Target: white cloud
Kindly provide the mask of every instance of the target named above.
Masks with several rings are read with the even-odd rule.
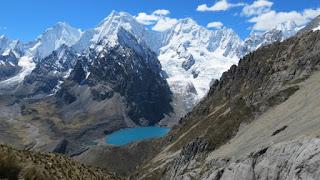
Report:
[[[274,28],[278,25],[284,22],[291,21],[295,22],[298,26],[300,26],[304,25],[314,18],[320,14],[320,8],[316,9],[306,9],[302,12],[293,11],[287,12],[277,12],[273,10],[262,14],[257,16],[250,19],[248,21],[255,24],[252,27],[253,30],[262,31],[270,30]]]
[[[252,3],[253,4],[247,5],[242,9],[242,10],[241,14],[247,16],[259,15],[270,11],[273,4],[273,2],[266,0],[257,0]]]
[[[223,23],[221,22],[211,22],[207,24],[207,28],[211,28],[220,29],[223,27]]]
[[[141,12],[141,14],[140,12],[136,18],[136,20],[142,24],[146,25],[150,25],[155,23],[155,21],[159,20],[159,17],[154,15],[153,14],[149,15],[143,12]]]
[[[153,30],[158,31],[164,31],[170,28],[175,25],[178,21],[177,19],[171,18],[167,16],[171,13],[169,12],[171,11],[163,9],[159,9],[157,10],[156,10],[150,14],[147,14],[143,12],[139,13],[138,16],[135,17],[137,21],[145,25],[154,25],[152,28]]]
[[[176,24],[179,21],[176,19],[171,18],[167,17],[163,17],[165,18],[162,18],[154,25],[152,29],[156,31],[163,31],[167,30]]]
[[[161,15],[165,16],[170,14],[170,11],[168,10],[163,9],[159,9],[155,11],[151,14],[157,15]]]
[[[226,0],[219,0],[219,1],[214,4],[214,5],[210,7],[206,4],[199,5],[197,8],[197,11],[202,11],[200,12],[209,11],[225,11],[231,8],[240,6],[244,6],[246,4],[242,3],[235,3],[237,4],[228,3],[228,1]]]
[[[147,14],[143,12],[139,13],[138,16],[135,17],[137,21],[145,25],[150,25],[154,24],[161,19],[161,18],[170,14],[170,11],[168,10],[163,9],[159,9],[157,10],[156,10],[152,13],[151,14]]]

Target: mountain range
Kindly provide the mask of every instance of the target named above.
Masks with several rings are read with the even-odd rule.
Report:
[[[51,95],[57,93],[61,85],[70,74],[76,63],[77,56],[98,56],[106,45],[112,47],[116,46],[119,40],[119,36],[132,36],[135,40],[126,42],[135,51],[141,51],[140,46],[144,49],[149,49],[154,52],[157,59],[153,63],[161,69],[160,75],[166,80],[172,93],[172,101],[169,105],[173,107],[173,113],[169,113],[170,118],[165,118],[161,124],[172,125],[181,117],[193,108],[195,104],[201,100],[209,90],[210,84],[232,65],[237,63],[240,58],[262,46],[278,41],[282,41],[296,33],[300,28],[292,21],[281,24],[274,29],[263,33],[252,33],[246,40],[241,40],[237,34],[231,29],[226,28],[219,30],[210,30],[197,24],[195,21],[189,18],[180,20],[171,28],[163,32],[157,32],[149,29],[136,21],[135,17],[127,13],[114,11],[95,28],[83,31],[61,22],[48,29],[35,40],[27,43],[16,40],[13,41],[1,35],[0,42],[0,52],[2,57],[0,63],[1,76],[0,87],[0,92],[6,93],[10,90],[14,89],[26,96],[40,96]],[[30,84],[30,81],[37,81],[33,74],[41,70],[39,66],[47,66],[45,74],[40,74],[47,82],[37,82],[36,87],[24,86],[20,84]],[[66,54],[60,53],[65,51],[69,52]],[[86,76],[89,76],[89,72],[86,72]],[[54,55],[60,54],[58,58]],[[95,48],[95,54],[92,53]]]
[[[9,134],[3,140],[20,146],[47,151],[56,150],[60,152],[72,154],[85,150],[88,146],[105,135],[121,128],[140,126],[151,126],[157,124],[170,127],[176,125],[181,117],[191,110],[208,92],[211,84],[242,57],[260,47],[278,41],[282,41],[296,33],[300,29],[292,22],[287,22],[268,32],[251,34],[246,40],[242,41],[232,29],[209,30],[199,25],[193,20],[189,18],[180,20],[169,30],[162,32],[156,32],[137,22],[134,16],[124,12],[114,11],[95,28],[83,31],[61,22],[46,30],[33,41],[25,43],[18,40],[10,40],[2,35],[0,39],[0,72],[1,76],[0,87],[0,117],[6,125],[0,129]],[[14,128],[22,129],[14,132]],[[65,145],[61,151],[61,144]]]

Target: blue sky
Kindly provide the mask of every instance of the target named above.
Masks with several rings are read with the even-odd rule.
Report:
[[[242,1],[240,0],[56,0],[52,1],[38,0],[1,0],[0,23],[0,34],[4,34],[12,39],[20,39],[24,41],[28,41],[34,39],[46,29],[60,21],[66,22],[83,30],[94,27],[109,14],[112,10],[125,11],[135,16],[141,13],[140,19],[146,18],[144,23],[149,24],[150,28],[157,24],[160,19],[170,20],[164,22],[173,22],[177,19],[190,17],[196,21],[201,25],[206,26],[210,23],[212,29],[226,27],[234,29],[243,39],[254,29],[258,31],[263,31],[268,29],[283,21],[292,20],[296,21],[298,25],[303,25],[313,17],[320,14],[320,0],[314,0],[249,0]],[[158,9],[165,10],[159,15],[152,13]]]

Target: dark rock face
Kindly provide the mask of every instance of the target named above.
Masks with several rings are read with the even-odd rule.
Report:
[[[101,101],[112,98],[114,94],[114,92],[109,86],[101,85],[97,84],[99,85],[97,85],[91,89],[91,93],[93,97],[93,99],[97,101]]]
[[[197,138],[197,139],[191,142],[182,148],[181,155],[184,156],[189,157],[186,159],[191,159],[195,157],[197,154],[202,153],[207,150],[208,150],[208,142],[207,142],[204,140]]]
[[[198,77],[200,73],[200,72],[196,70],[193,70],[192,73],[194,79]]]
[[[72,80],[73,81],[78,83],[79,84],[83,81],[85,80],[86,74],[83,68],[81,61],[78,61],[75,66],[71,74],[70,73],[70,77],[68,79]]]
[[[185,60],[182,64],[182,68],[183,68],[187,71],[195,64],[195,60],[191,54],[188,58],[188,59]]]
[[[175,171],[170,173],[176,174],[180,174],[179,169],[180,171],[181,167],[185,166],[192,160],[197,158],[202,155],[208,150],[208,142],[199,138],[198,138],[184,146],[181,151],[178,157],[174,159],[174,161],[172,164],[172,168],[170,165],[167,169],[167,171]]]
[[[80,154],[88,149],[80,148],[79,147],[78,142],[72,142],[66,139],[62,139],[55,147],[52,151],[54,153],[66,154],[71,156],[71,157],[75,155]]]
[[[57,145],[53,151],[55,153],[57,153],[66,154],[67,148],[68,144],[69,146],[69,141],[65,139],[64,139],[58,144]]]
[[[68,90],[63,88],[62,90],[61,88],[61,90],[57,92],[56,97],[57,97],[62,101],[59,101],[66,104],[70,104],[76,101],[76,97],[69,92]]]
[[[13,76],[18,73],[21,69],[22,68],[18,66],[18,60],[20,60],[16,56],[11,50],[8,55],[2,56],[4,55],[0,55],[0,81],[4,80],[12,76]]]

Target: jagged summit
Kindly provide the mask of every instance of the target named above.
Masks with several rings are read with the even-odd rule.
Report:
[[[286,31],[291,31],[297,28],[298,28],[298,26],[295,22],[290,20],[291,21],[284,22],[278,25],[278,27],[277,25],[275,29],[277,30]]]
[[[135,30],[140,29],[138,30],[144,29],[144,26],[135,21],[134,17],[124,12],[120,12],[112,11],[112,13],[99,24],[97,28],[94,29],[98,32],[97,33],[96,37],[94,37],[94,39],[96,42],[104,38],[105,37],[116,34],[120,27],[121,27],[127,30],[132,30],[131,32]],[[138,36],[138,34],[135,35]]]
[[[105,41],[104,44],[111,46],[117,44],[119,32],[122,28],[132,34],[134,38],[136,38],[138,42],[147,46],[155,51],[157,49],[153,47],[159,42],[154,39],[160,39],[158,37],[146,29],[146,27],[138,22],[136,20],[133,16],[125,12],[112,11],[110,15],[106,17],[103,21],[101,21],[97,27],[89,30],[84,33],[79,41],[74,47],[80,51],[81,51],[96,44],[101,41]]]
[[[44,33],[39,36],[38,37],[36,41],[32,42],[29,51],[40,58],[43,58],[47,56],[53,51],[60,47],[60,46],[64,44],[68,46],[71,46],[78,42],[82,34],[81,30],[75,28],[64,22],[60,22],[55,25],[45,30]]]
[[[186,25],[190,25],[195,26],[193,25],[198,25],[196,21],[191,18],[183,18],[185,19],[180,19],[176,25],[174,26],[177,26],[178,24],[182,25],[180,24]]]
[[[242,56],[257,49],[261,47],[272,43],[278,41],[280,42],[296,34],[302,27],[297,26],[293,21],[289,21],[280,24],[273,29],[265,32],[252,32],[247,39],[245,39],[243,46],[243,48],[241,52]]]
[[[19,56],[21,52],[20,53],[21,49],[21,44],[19,40],[11,40],[4,35],[1,35],[0,38],[0,55],[4,55],[4,56],[9,54],[10,50],[11,51],[15,52],[17,56]]]

